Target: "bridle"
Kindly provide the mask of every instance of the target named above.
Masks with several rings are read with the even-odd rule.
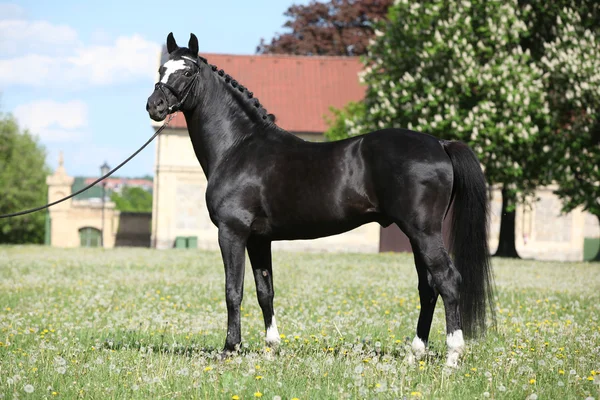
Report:
[[[197,82],[200,71],[200,67],[198,61],[186,56],[182,56],[182,58],[191,62],[197,67],[196,71],[193,75],[189,83],[185,86],[181,92],[176,89],[172,86],[166,83],[160,82],[160,81],[155,84],[155,90],[160,90],[163,94],[166,100],[168,97],[164,90],[165,87],[168,90],[177,98],[178,102],[174,105],[168,106],[168,113],[171,113],[175,111],[179,111],[181,106],[186,100],[189,95],[192,91],[194,87]]]

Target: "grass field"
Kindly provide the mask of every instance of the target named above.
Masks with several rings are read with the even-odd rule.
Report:
[[[11,398],[167,399],[172,398],[231,399],[355,399],[432,399],[571,399],[600,398],[600,264],[493,259],[497,290],[498,327],[483,340],[467,342],[467,351],[458,370],[444,369],[445,338],[442,303],[436,309],[429,358],[411,367],[405,360],[419,311],[416,276],[411,255],[304,254],[274,253],[275,309],[283,344],[276,350],[264,347],[264,328],[248,263],[242,317],[243,353],[222,362],[214,358],[224,343],[226,320],[223,268],[219,253],[185,250],[118,249],[114,250],[82,249],[66,250],[27,246],[0,248],[0,397]]]

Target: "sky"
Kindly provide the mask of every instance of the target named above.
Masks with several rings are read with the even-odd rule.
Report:
[[[47,153],[47,163],[53,171],[58,166],[59,152],[63,151],[65,168],[70,176],[99,176],[100,166],[106,161],[113,168],[136,150],[155,132],[144,106],[155,82],[161,48],[172,31],[179,46],[186,46],[192,31],[198,37],[201,53],[254,54],[261,39],[269,40],[278,33],[284,33],[285,11],[292,4],[307,4],[310,0],[181,0],[174,2],[162,1],[28,0],[5,2],[0,2],[0,114],[12,113],[20,127],[38,136]],[[153,143],[113,175],[130,177],[154,175],[155,147]]]

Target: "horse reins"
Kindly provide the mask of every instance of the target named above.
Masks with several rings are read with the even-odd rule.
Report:
[[[156,131],[152,137],[135,152],[129,157],[115,168],[110,171],[110,172],[99,178],[92,183],[80,190],[66,197],[43,206],[38,207],[31,209],[26,210],[19,212],[8,214],[0,215],[0,219],[12,217],[26,214],[35,212],[52,206],[62,202],[71,198],[81,193],[95,185],[114,173],[115,172],[128,162],[140,152],[158,136],[162,130],[166,128],[170,122],[177,114],[177,113],[171,115],[167,121]]]
[[[0,215],[0,219],[5,218],[13,217],[35,212],[55,205],[71,198],[85,191],[110,176],[128,162],[140,152],[158,136],[162,130],[164,130],[177,113],[172,114],[173,111],[178,112],[180,107],[184,103],[196,84],[200,71],[200,67],[197,60],[184,56],[183,58],[192,62],[198,68],[194,74],[191,81],[185,86],[181,93],[172,86],[162,82],[155,83],[155,90],[160,90],[167,100],[168,97],[162,88],[167,88],[177,99],[179,102],[168,107],[168,112],[171,114],[167,121],[160,127],[150,139],[128,158],[108,173],[101,177],[82,189],[64,198],[42,206],[14,213]]]

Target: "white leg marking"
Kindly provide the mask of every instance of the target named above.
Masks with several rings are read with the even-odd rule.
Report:
[[[164,74],[161,80],[162,83],[167,83],[169,78],[171,74],[177,71],[185,68],[185,61],[183,60],[172,60],[168,61],[163,65],[166,69]]]
[[[279,344],[281,340],[280,337],[277,327],[275,316],[273,314],[271,324],[267,329],[266,334],[266,341],[267,345],[275,345]]]
[[[462,330],[458,330],[447,335],[448,356],[446,364],[449,367],[458,367],[458,360],[460,356],[464,352],[465,348],[465,342],[464,342]]]
[[[424,356],[426,352],[426,346],[422,339],[417,336],[415,336],[412,342],[411,347],[411,351],[408,355],[407,360],[410,365],[414,365],[416,361],[420,360]]]
[[[424,342],[419,337],[415,336],[413,340],[411,345],[413,353],[417,359],[418,359],[422,358],[425,354],[426,350],[426,346]]]

